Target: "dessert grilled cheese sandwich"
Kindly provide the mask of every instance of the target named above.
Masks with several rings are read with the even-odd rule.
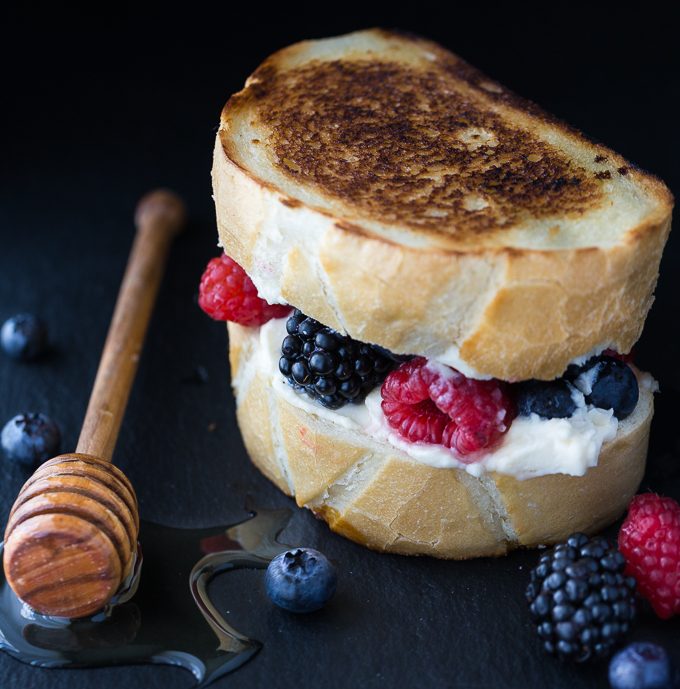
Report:
[[[661,254],[670,229],[672,196],[663,183],[504,88],[437,44],[411,35],[376,29],[290,46],[268,57],[224,107],[215,146],[212,176],[220,242],[226,254],[242,267],[263,301],[293,308],[258,324],[229,323],[230,358],[239,424],[251,459],[279,488],[326,520],[333,530],[377,550],[452,558],[498,555],[512,548],[560,541],[574,531],[594,532],[619,516],[642,480],[653,405],[654,380],[637,369],[628,354],[640,335],[653,298]]]

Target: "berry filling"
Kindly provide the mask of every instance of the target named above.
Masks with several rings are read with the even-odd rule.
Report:
[[[479,380],[468,378],[455,369],[418,357],[399,357],[377,346],[356,341],[327,327],[296,309],[286,322],[287,336],[282,340],[279,370],[296,391],[303,393],[329,409],[338,409],[350,402],[361,403],[370,392],[382,383],[380,408],[387,425],[406,441],[448,447],[461,462],[468,463],[479,461],[482,453],[494,448],[509,428],[516,414],[546,418],[567,419],[588,405],[612,410],[616,419],[623,419],[633,411],[638,399],[637,379],[631,368],[618,357],[603,355],[593,358],[581,366],[571,366],[562,378],[552,381],[534,380],[511,384],[496,380]]]
[[[257,289],[242,267],[224,253],[222,256],[211,259],[207,265],[200,282],[199,291],[199,305],[204,312],[216,321],[230,321],[246,326],[259,326],[274,318],[281,318],[290,312],[289,305],[271,304],[258,296]]]
[[[481,381],[467,378],[453,369],[440,365],[429,365],[426,359],[418,357],[403,364],[387,377],[382,387],[382,409],[388,424],[408,441],[439,444],[452,449],[465,461],[474,461],[475,454],[496,444],[508,429],[514,416],[514,406],[505,384],[497,380]]]

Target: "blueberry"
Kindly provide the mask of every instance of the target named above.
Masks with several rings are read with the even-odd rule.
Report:
[[[0,342],[5,353],[16,359],[26,361],[34,359],[43,353],[47,344],[47,332],[46,327],[42,320],[31,314],[18,314],[5,321],[0,332]]]
[[[666,650],[660,646],[647,642],[636,642],[628,646],[614,656],[609,664],[609,681],[612,689],[671,689],[671,664]]]
[[[591,377],[591,390],[586,396],[586,401],[596,407],[606,409],[612,409],[617,419],[625,419],[634,410],[639,398],[639,390],[636,377],[631,368],[625,362],[606,356],[602,356],[595,362],[593,367],[583,374]]]
[[[55,422],[46,415],[39,413],[22,413],[12,418],[4,427],[1,434],[1,443],[4,451],[9,459],[31,466],[41,463],[58,454],[61,442],[61,436],[59,428]]]
[[[519,414],[527,416],[533,413],[545,418],[568,418],[575,412],[576,405],[572,397],[572,390],[569,384],[563,379],[559,379],[552,381],[529,380],[518,385],[517,394],[517,402]]]
[[[320,551],[308,548],[297,548],[285,552],[274,558],[268,566],[265,577],[266,592],[273,603],[282,608],[295,613],[306,613],[320,609],[328,602],[335,592],[337,584],[337,576],[334,566]]]

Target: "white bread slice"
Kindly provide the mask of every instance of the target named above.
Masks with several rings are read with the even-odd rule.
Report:
[[[214,153],[213,184],[221,246],[247,270],[263,296],[271,302],[288,302],[322,322],[361,341],[377,343],[393,351],[438,358],[469,373],[511,380],[558,377],[572,359],[608,346],[627,353],[639,336],[652,300],[661,255],[670,227],[672,196],[663,183],[521,99],[436,44],[419,38],[376,29],[331,39],[302,42],[279,51],[266,60],[224,107]]]
[[[459,559],[502,554],[513,548],[559,542],[575,531],[595,532],[612,522],[624,511],[643,476],[653,407],[652,392],[641,385],[639,403],[633,413],[620,423],[616,437],[602,447],[597,466],[579,477],[562,474],[553,474],[525,480],[491,472],[479,479],[460,469],[436,468],[417,462],[396,448],[292,405],[257,369],[247,362],[258,353],[258,329],[228,324],[232,380],[237,398],[237,416],[244,442],[254,464],[284,492],[328,522],[332,530],[373,549],[397,553]]]

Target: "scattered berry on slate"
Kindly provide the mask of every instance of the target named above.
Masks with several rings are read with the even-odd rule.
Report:
[[[561,658],[580,662],[608,655],[616,644],[628,631],[635,614],[635,579],[624,574],[625,560],[622,554],[606,540],[600,537],[590,538],[583,534],[573,534],[568,540],[541,556],[539,563],[531,572],[531,579],[526,591],[530,612],[545,650]]]
[[[287,321],[287,335],[282,342],[279,369],[295,389],[302,391],[328,408],[337,409],[349,402],[360,402],[374,388],[382,382],[387,374],[401,360],[380,347],[356,341],[325,326],[296,309]]]
[[[273,603],[282,608],[295,613],[308,613],[322,608],[334,595],[337,585],[337,576],[335,568],[329,560],[319,551],[309,548],[297,548],[280,554],[271,561],[267,569],[265,577],[266,592]]]
[[[680,613],[680,505],[675,500],[650,493],[634,496],[629,507],[628,514],[619,532],[619,547],[627,562],[626,573],[636,579],[640,595],[649,600],[656,614],[664,620]]]
[[[201,278],[199,289],[199,305],[204,312],[216,321],[230,321],[246,326],[259,326],[274,318],[282,318],[290,312],[290,306],[270,303],[259,297],[255,286],[242,267],[227,255],[223,255],[210,260]]]
[[[504,384],[495,380],[484,381],[469,379],[454,369],[440,365],[428,366],[425,359],[419,357],[404,363],[387,377],[382,387],[382,409],[388,424],[404,438],[412,442],[440,444],[455,450],[461,458],[469,457],[468,461],[475,461],[469,456],[496,443],[509,427],[514,415],[514,408]]]
[[[5,321],[0,332],[0,343],[6,354],[13,358],[24,361],[34,360],[45,351],[47,344],[47,330],[43,321],[37,317],[31,314],[24,313],[13,316]]]
[[[0,441],[3,449],[8,459],[30,466],[34,466],[51,458],[59,453],[61,441],[61,433],[56,423],[46,415],[41,413],[23,413],[11,418],[4,427],[1,434]]]
[[[521,383],[516,386],[517,403],[518,413],[524,417],[534,413],[544,418],[570,418],[576,409],[576,404],[573,398],[571,385],[563,378],[552,381],[529,380]]]
[[[609,681],[612,689],[672,689],[672,669],[670,659],[666,650],[662,647],[649,642],[637,642],[629,645],[612,657],[609,667]]]

